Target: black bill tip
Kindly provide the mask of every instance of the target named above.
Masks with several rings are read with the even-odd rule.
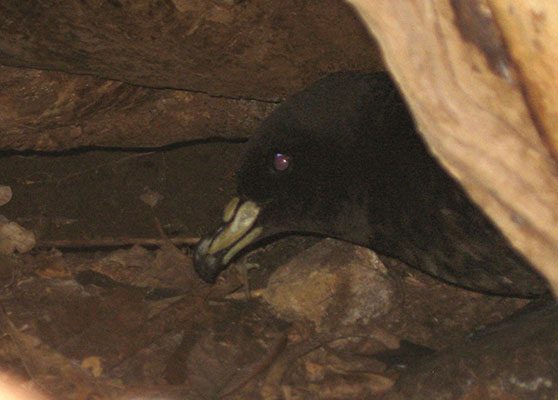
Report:
[[[222,258],[217,254],[212,254],[207,251],[211,243],[211,237],[207,238],[202,238],[196,246],[194,256],[194,267],[196,272],[203,281],[211,284],[215,283],[221,271],[225,270],[225,266],[222,262]]]
[[[219,275],[226,267],[237,253],[256,240],[260,237],[263,227],[257,226],[256,221],[260,212],[260,208],[255,202],[248,200],[242,202],[237,198],[233,198],[226,207],[223,216],[223,224],[211,235],[205,237],[200,240],[196,247],[194,257],[194,266],[197,273],[206,283],[214,283]]]

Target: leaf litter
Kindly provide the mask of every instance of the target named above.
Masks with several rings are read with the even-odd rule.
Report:
[[[389,391],[399,374],[396,369],[369,356],[377,352],[397,348],[402,337],[435,349],[450,345],[474,326],[498,318],[522,305],[522,301],[502,299],[487,301],[482,296],[442,284],[414,271],[392,266],[385,278],[390,290],[398,290],[385,312],[363,322],[339,323],[348,311],[342,306],[363,307],[362,303],[343,299],[351,291],[333,289],[327,308],[321,311],[318,324],[307,318],[313,311],[300,309],[300,299],[276,299],[276,291],[296,287],[301,298],[318,289],[309,284],[307,274],[335,273],[319,263],[309,263],[308,251],[337,251],[340,245],[344,253],[364,250],[344,244],[317,242],[314,238],[294,237],[267,246],[266,250],[246,255],[213,286],[202,283],[193,272],[191,252],[168,244],[156,250],[136,246],[107,253],[82,254],[38,251],[32,254],[15,254],[0,260],[0,265],[14,273],[2,273],[0,359],[1,369],[52,399],[131,399],[135,398],[190,399],[360,398]],[[417,304],[433,294],[458,297],[452,305],[421,311]],[[287,282],[283,289],[277,287],[277,277],[285,276],[285,268],[310,269],[300,275],[301,282]],[[260,297],[243,291],[242,263],[252,266],[248,275],[255,292],[264,292]],[[346,270],[340,266],[334,287],[340,288],[348,284]],[[403,317],[414,307],[416,311],[407,321]],[[463,316],[461,321],[454,318],[457,307]],[[484,318],[477,312],[483,308]]]

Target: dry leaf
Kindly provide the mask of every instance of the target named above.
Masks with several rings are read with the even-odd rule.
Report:
[[[34,233],[22,227],[18,224],[14,222],[4,222],[0,221],[0,254],[12,254],[16,251],[24,253],[32,249],[35,245],[36,241]]]
[[[160,193],[154,191],[147,187],[146,187],[143,192],[139,197],[141,201],[153,208],[154,207],[165,197],[160,194]]]
[[[0,206],[7,204],[11,199],[12,197],[12,191],[11,187],[3,185],[0,185]]]

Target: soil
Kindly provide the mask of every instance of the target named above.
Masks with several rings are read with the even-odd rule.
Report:
[[[335,320],[318,328],[295,316],[286,320],[264,300],[270,276],[287,264],[295,270],[304,268],[302,254],[323,245],[322,239],[309,236],[288,236],[242,254],[214,285],[204,284],[193,272],[191,244],[218,225],[223,207],[234,194],[234,176],[244,145],[241,141],[206,141],[150,150],[92,149],[60,154],[5,153],[0,156],[0,185],[10,186],[14,197],[0,209],[1,215],[36,233],[37,247],[27,254],[0,255],[0,370],[16,378],[17,385],[36,390],[51,399],[129,399],[150,398],[173,399],[362,399],[393,395],[395,399],[423,398],[416,383],[433,369],[450,372],[434,385],[442,393],[434,398],[486,398],[487,391],[498,387],[500,398],[541,398],[553,395],[553,376],[545,357],[527,360],[535,380],[517,373],[499,382],[511,363],[487,350],[502,342],[502,335],[491,338],[490,328],[476,348],[475,341],[459,347],[474,329],[496,324],[528,303],[525,299],[502,298],[475,293],[439,282],[392,259],[382,259],[388,274],[376,283],[390,290],[392,302],[369,323],[340,326]],[[520,341],[536,347],[535,328],[546,346],[555,346],[548,339],[556,313],[543,314],[543,326],[530,321],[528,331],[519,329]],[[350,283],[340,277],[337,295],[342,303]],[[506,356],[526,350],[513,342],[503,347]],[[480,364],[462,361],[477,353]],[[292,283],[311,291],[313,282]],[[545,355],[558,349],[551,348],[528,353]],[[318,264],[310,276],[317,277],[324,268]],[[178,248],[166,239],[181,238]]]
[[[40,240],[46,241],[66,239],[87,240],[102,238],[157,237],[158,233],[154,220],[155,216],[169,235],[182,235],[196,237],[208,231],[218,223],[223,207],[234,194],[234,174],[240,158],[243,143],[211,141],[202,143],[179,145],[157,150],[130,151],[97,149],[55,154],[4,154],[0,156],[0,183],[12,187],[13,199],[0,209],[0,213],[10,220],[35,231]],[[145,192],[155,192],[163,196],[153,208],[139,199]]]

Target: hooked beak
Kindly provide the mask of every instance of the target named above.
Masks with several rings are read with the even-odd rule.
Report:
[[[255,224],[261,209],[257,204],[252,201],[245,201],[241,203],[239,197],[234,197],[225,208],[223,215],[223,224],[211,235],[202,238],[198,243],[195,250],[194,259],[194,267],[199,276],[207,283],[214,283],[220,272],[224,270],[233,257],[241,250],[256,240],[261,234],[263,228]]]

